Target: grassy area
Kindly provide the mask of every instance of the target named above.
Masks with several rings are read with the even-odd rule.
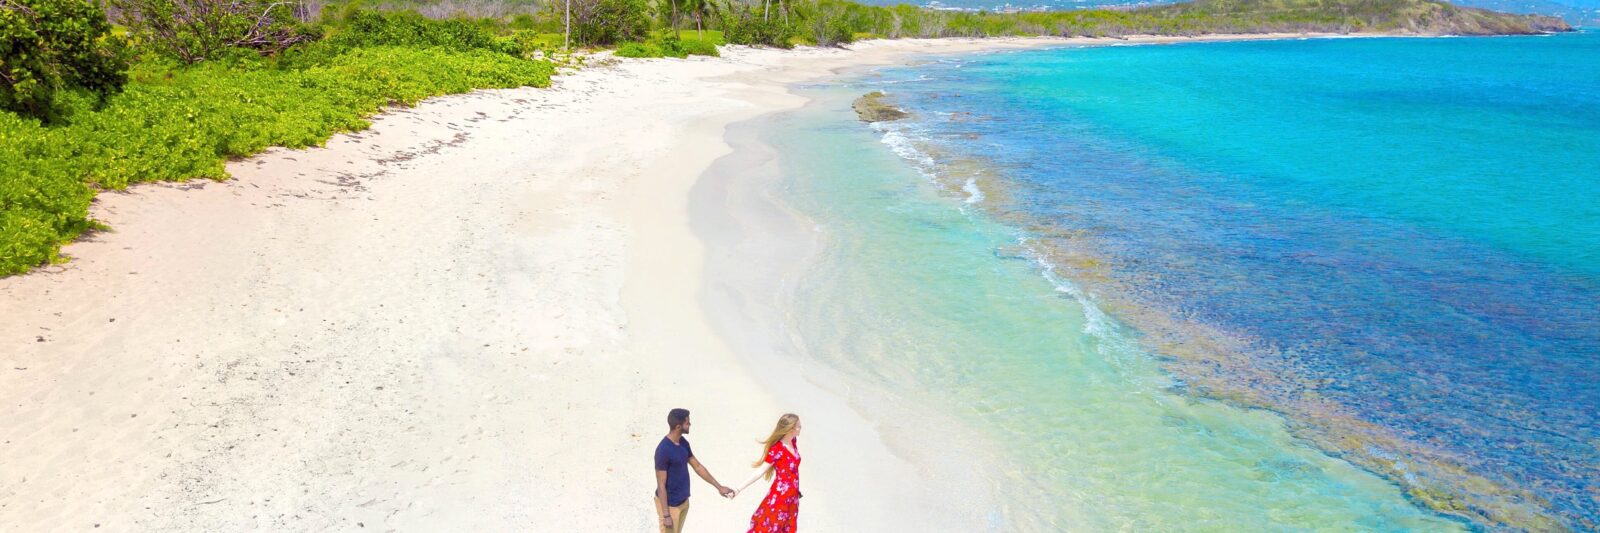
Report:
[[[657,36],[644,43],[633,42],[623,43],[617,47],[616,55],[620,57],[643,58],[657,58],[664,57],[685,58],[690,55],[715,56],[720,55],[716,45],[710,42],[689,38],[674,38],[670,30],[652,32]]]
[[[702,31],[697,31],[693,29],[680,29],[678,33],[679,38],[685,40],[696,40],[708,43],[715,46],[719,46],[727,44],[724,34],[721,30],[706,29]],[[669,29],[663,29],[655,32],[658,36],[666,36],[673,32]]]
[[[566,43],[564,34],[560,33],[528,32],[520,32],[516,34],[525,40],[525,44],[531,47],[544,50],[560,50]]]

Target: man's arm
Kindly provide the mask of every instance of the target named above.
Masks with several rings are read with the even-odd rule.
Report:
[[[666,470],[655,470],[657,480],[656,507],[660,515],[660,519],[663,526],[669,528],[673,527],[672,519],[667,508],[666,500],[667,496],[665,487],[667,476]]]
[[[713,476],[709,472],[695,457],[692,456],[687,460],[694,470],[702,479],[716,487],[719,492],[722,496],[726,497],[734,492],[731,488],[724,486],[717,482]]]

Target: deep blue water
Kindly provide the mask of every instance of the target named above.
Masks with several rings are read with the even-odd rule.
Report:
[[[1331,448],[1386,465],[1395,481],[1502,498],[1578,529],[1600,528],[1600,230],[1600,35],[1591,33],[1540,37],[1427,39],[1342,39],[1061,49],[971,56],[885,71],[878,84],[917,116],[892,128],[951,170],[956,161],[980,161],[995,172],[983,181],[986,210],[1027,230],[1056,256],[1094,259],[1059,269],[1125,311],[1122,319],[1167,341],[1191,334],[1232,338],[1220,376],[1177,373],[1208,393],[1257,399],[1333,443],[1357,426],[1360,440]],[[1272,369],[1273,379],[1227,374],[1242,367]],[[1473,475],[1499,488],[1472,487]]]

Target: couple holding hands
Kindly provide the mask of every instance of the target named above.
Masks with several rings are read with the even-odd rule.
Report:
[[[738,490],[720,484],[694,456],[686,435],[690,429],[689,411],[680,408],[670,410],[668,417],[669,431],[657,447],[655,454],[655,468],[656,480],[655,503],[662,533],[681,533],[688,512],[690,488],[688,470],[691,466],[700,477],[717,488],[720,494],[731,499],[762,477],[774,479],[765,497],[752,516],[749,533],[790,533],[795,532],[800,494],[798,483],[798,470],[800,459],[796,438],[801,428],[797,414],[785,414],[780,417],[772,433],[763,442],[763,457],[752,464],[756,471]]]

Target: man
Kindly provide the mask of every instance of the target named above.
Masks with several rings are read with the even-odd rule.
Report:
[[[676,408],[668,413],[669,432],[658,445],[655,454],[655,471],[657,483],[655,503],[661,526],[662,533],[677,533],[682,531],[689,507],[690,483],[688,468],[692,467],[701,478],[715,487],[723,497],[731,497],[733,490],[720,484],[694,456],[689,442],[684,437],[690,430],[689,410]]]

